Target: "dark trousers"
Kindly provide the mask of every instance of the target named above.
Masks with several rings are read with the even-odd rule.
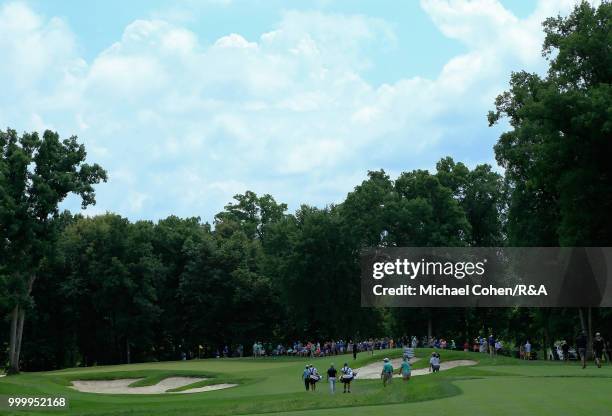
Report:
[[[310,381],[307,377],[305,380],[304,378],[305,387],[306,391],[308,391],[310,387]]]

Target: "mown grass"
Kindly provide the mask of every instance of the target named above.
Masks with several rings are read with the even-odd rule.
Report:
[[[0,379],[0,394],[68,397],[71,409],[52,414],[92,415],[179,415],[282,414],[318,414],[341,415],[378,414],[383,410],[391,414],[407,414],[420,409],[431,411],[453,410],[453,405],[473,407],[475,402],[494,407],[496,415],[517,414],[508,411],[526,411],[518,405],[524,398],[534,410],[542,411],[534,395],[539,392],[541,400],[548,403],[551,391],[559,396],[549,402],[549,409],[557,409],[556,415],[570,414],[567,409],[577,409],[579,404],[593,414],[612,414],[599,411],[609,404],[612,365],[601,370],[592,367],[582,370],[575,363],[524,362],[508,357],[490,358],[485,354],[457,351],[442,351],[442,360],[468,359],[478,361],[479,365],[472,367],[458,367],[448,371],[412,378],[408,383],[398,379],[385,389],[379,380],[355,380],[351,394],[343,394],[341,384],[336,395],[329,394],[327,381],[319,381],[316,393],[305,392],[301,376],[305,363],[313,363],[322,374],[332,361],[338,369],[346,360],[354,369],[372,362],[381,362],[384,357],[395,358],[401,356],[401,350],[375,351],[374,356],[362,352],[354,362],[350,355],[312,359],[287,357],[256,359],[220,359],[151,363],[89,368],[76,368],[44,373],[27,373]],[[69,387],[73,379],[102,379],[139,378],[133,385],[144,386],[154,384],[169,376],[203,377],[207,380],[191,384],[189,388],[222,383],[240,384],[235,388],[192,394],[137,395],[104,395],[79,392]],[[427,367],[431,349],[419,349],[416,356],[422,358],[414,364],[413,369]],[[558,394],[558,388],[572,388],[582,396]],[[496,400],[491,401],[480,394],[480,390],[497,396]],[[20,411],[13,413],[20,415],[41,413]]]

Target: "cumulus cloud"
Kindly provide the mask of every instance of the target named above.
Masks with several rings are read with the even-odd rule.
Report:
[[[109,210],[136,218],[157,218],[172,214],[201,216],[209,221],[236,193],[248,190],[270,193],[295,209],[300,203],[322,204],[338,201],[371,169],[385,168],[392,171],[428,166],[458,146],[474,146],[472,135],[485,129],[484,114],[507,81],[510,69],[542,70],[540,21],[546,16],[569,10],[572,2],[541,0],[532,15],[521,20],[495,0],[423,0],[420,4],[442,34],[462,43],[468,51],[449,60],[434,78],[411,77],[375,86],[363,74],[376,63],[367,53],[368,48],[384,48],[398,41],[391,24],[368,16],[286,11],[278,23],[254,39],[234,32],[208,43],[180,24],[157,17],[132,21],[118,40],[88,62],[79,56],[76,37],[60,18],[44,18],[22,3],[9,3],[0,7],[0,54],[10,64],[0,67],[0,87],[11,93],[0,100],[0,123],[27,131],[52,126],[64,135],[78,134],[86,144],[91,157],[108,169],[111,183],[99,186],[97,212]],[[486,143],[488,153],[492,139]]]

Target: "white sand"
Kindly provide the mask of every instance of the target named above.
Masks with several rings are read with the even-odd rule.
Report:
[[[379,362],[375,362],[358,369],[354,370],[354,372],[357,372],[357,379],[379,379],[382,369],[383,364],[382,360]],[[396,359],[390,359],[391,363],[394,368],[399,368],[403,360],[401,357]],[[414,357],[408,361],[412,364],[421,359]]]
[[[237,384],[233,384],[223,383],[222,384],[218,384],[201,387],[194,388],[178,392],[174,392],[177,393],[195,393],[202,392],[211,391],[229,388],[237,386]]]
[[[369,379],[380,379],[383,363],[372,363],[360,369],[355,370],[358,374],[358,378]],[[442,361],[440,367],[440,371],[443,371],[460,366],[469,366],[476,365],[478,362],[471,360],[454,360],[450,361]],[[434,374],[429,372],[429,368],[424,368],[420,369],[411,369],[411,376],[419,376],[429,374]],[[398,359],[390,360],[394,368],[398,368],[401,366],[402,358]],[[409,361],[412,363],[418,360],[418,358],[413,358]],[[393,377],[401,377],[401,375],[396,375]]]
[[[167,390],[173,389],[205,380],[207,378],[195,377],[169,377],[154,385],[139,387],[127,387],[131,384],[141,379],[94,380],[73,380],[73,388],[82,392],[109,394],[160,394],[167,393]],[[173,393],[193,393],[223,389],[236,386],[235,384],[218,384],[195,388]]]

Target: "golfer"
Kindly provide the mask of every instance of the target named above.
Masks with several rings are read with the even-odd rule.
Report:
[[[309,391],[310,383],[310,366],[308,365],[306,365],[302,377],[304,381],[306,391]]]
[[[406,381],[410,379],[411,373],[411,369],[409,361],[406,357],[404,357],[401,366],[401,372],[403,380]]]
[[[390,362],[389,358],[384,358],[384,362],[381,374],[381,377],[383,381],[383,386],[386,387],[386,385],[392,381],[393,373],[393,367],[391,363]]]
[[[341,368],[342,375],[341,380],[344,386],[344,390],[343,393],[349,393],[351,392],[350,388],[351,382],[354,378],[354,374],[352,369],[348,366],[348,363],[344,363],[344,365],[342,369]]]
[[[407,345],[403,347],[403,358],[407,358],[409,359],[414,353],[412,349]]]
[[[335,393],[335,387],[337,371],[334,367],[334,364],[332,363],[327,371],[328,383],[329,383],[330,393],[333,394]]]

